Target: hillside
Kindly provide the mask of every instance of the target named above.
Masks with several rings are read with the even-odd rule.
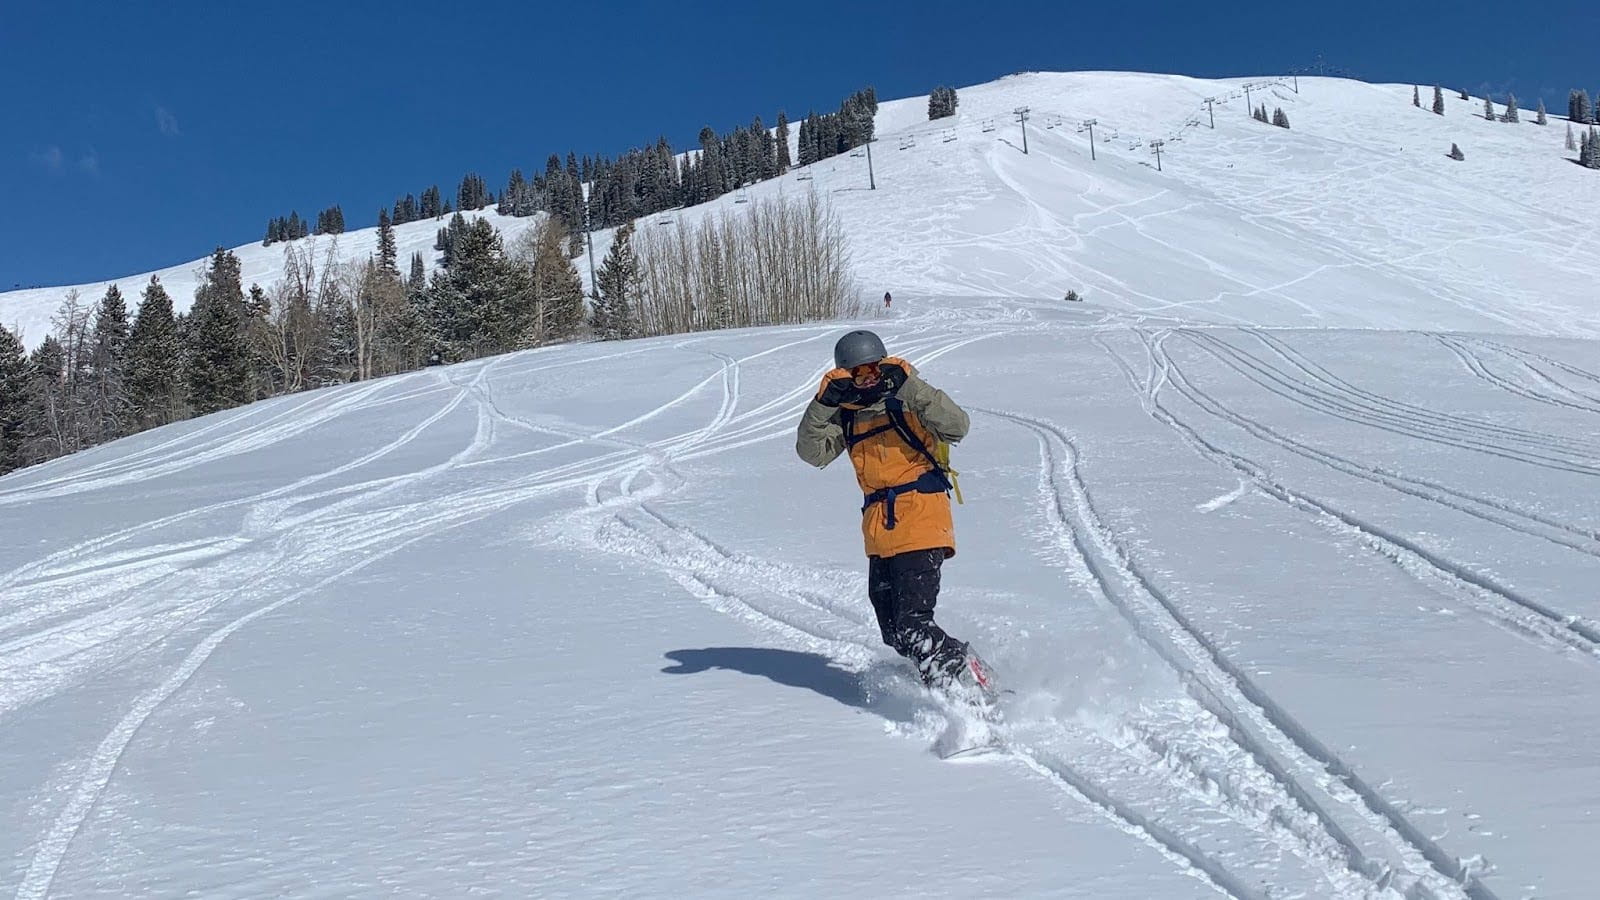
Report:
[[[1312,326],[1459,328],[1577,336],[1600,335],[1600,311],[1592,286],[1600,270],[1587,211],[1600,201],[1600,177],[1573,164],[1563,149],[1564,119],[1542,126],[1484,121],[1481,98],[1463,102],[1448,91],[1444,117],[1410,106],[1411,87],[1302,77],[1296,94],[1287,80],[1256,91],[1252,100],[1285,109],[1292,126],[1287,132],[1249,119],[1241,85],[1269,80],[1200,80],[1179,76],[1092,72],[1024,74],[961,90],[957,116],[928,123],[925,97],[888,101],[879,110],[873,160],[878,190],[868,192],[865,156],[835,157],[690,210],[648,217],[640,227],[671,228],[702,215],[736,209],[741,199],[824,191],[847,228],[863,290],[1059,299],[1069,288],[1117,310],[1219,322]],[[66,287],[0,293],[0,321],[21,326],[30,347],[42,339]],[[245,281],[270,285],[281,272],[283,247],[238,247]],[[180,311],[190,303],[204,256],[159,272]],[[396,227],[401,261],[420,250],[430,259],[437,222],[424,221]],[[339,256],[360,259],[375,252],[375,228],[340,235]],[[506,218],[483,212],[510,241],[535,220]],[[149,272],[116,280],[125,295],[136,298]],[[1012,109],[1030,107],[1028,156]],[[1097,118],[1097,161],[1077,123]],[[1165,139],[1162,172],[1154,171],[1150,141]],[[1215,130],[1208,126],[1204,98],[1217,97]],[[106,289],[99,283],[76,286],[91,299]],[[1465,162],[1447,158],[1451,142],[1463,147]],[[602,232],[594,248],[599,259],[610,239]]]
[[[1410,107],[1410,88],[1306,79],[1268,94],[1294,128],[1260,126],[1230,99],[1211,130],[1197,101],[1232,86],[1160,75],[1025,75],[962,90],[958,118],[927,124],[917,98],[882,105],[872,193],[860,158],[841,157],[748,190],[748,197],[825,190],[849,231],[864,293],[895,292],[894,309],[837,322],[556,346],[287,396],[159,428],[0,477],[0,892],[23,898],[125,896],[1051,896],[1097,898],[1584,898],[1593,892],[1589,851],[1600,842],[1600,512],[1600,361],[1590,229],[1596,175],[1561,159],[1562,127],[1475,122],[1457,100],[1444,118]],[[938,620],[990,659],[1006,687],[996,753],[959,763],[938,756],[978,725],[920,687],[884,645],[865,595],[857,483],[844,461],[817,472],[794,456],[794,429],[844,329],[868,326],[972,414],[972,433],[954,449],[963,492]],[[732,196],[642,225],[660,229],[740,206]],[[1093,162],[1067,114],[1115,131]],[[1027,156],[1005,112],[1032,106]],[[1157,173],[1139,142],[1173,136]],[[400,251],[431,241],[433,223],[414,224]],[[242,248],[262,273],[281,249]]]

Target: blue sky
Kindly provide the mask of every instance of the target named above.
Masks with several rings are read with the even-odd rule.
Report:
[[[1318,57],[1373,81],[1417,82],[1516,94],[1527,108],[1540,96],[1562,113],[1570,87],[1600,88],[1600,8],[1591,3],[1504,4],[1384,2],[1234,4],[1182,2],[815,2],[800,4],[673,2],[419,4],[286,0],[270,3],[4,1],[0,5],[0,97],[7,121],[0,133],[0,287],[82,282],[154,269],[259,238],[269,217],[341,203],[351,228],[372,224],[378,208],[436,182],[450,195],[462,173],[477,170],[497,191],[512,167],[539,168],[550,152],[617,152],[664,134],[678,147],[690,145],[703,124],[718,128],[834,107],[845,94],[870,83],[884,99],[984,81],[1019,70],[1128,69],[1212,76],[1278,73]]]

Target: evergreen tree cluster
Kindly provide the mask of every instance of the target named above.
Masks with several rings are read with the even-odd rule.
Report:
[[[268,224],[263,246],[270,246],[275,243],[295,240],[305,237],[310,233],[307,224],[299,217],[297,212],[291,212],[290,216],[271,219]]]
[[[875,116],[878,106],[875,90],[869,87],[849,96],[841,104],[838,112],[822,114],[810,113],[801,124],[799,132],[798,164],[804,166],[846,152],[872,140],[875,135]]]
[[[1272,115],[1271,124],[1278,127],[1289,129],[1290,127],[1289,121],[1287,116],[1281,108],[1275,107]]]
[[[1581,141],[1579,160],[1580,164],[1587,168],[1600,169],[1600,133],[1592,125]]]
[[[322,211],[318,214],[316,227],[313,233],[319,235],[333,235],[342,234],[345,230],[345,221],[341,206],[336,205]]]
[[[954,116],[958,106],[958,97],[955,89],[945,86],[935,87],[929,97],[928,110],[928,120],[934,120]]]
[[[1270,124],[1270,119],[1264,103],[1252,110],[1251,114],[1254,119],[1261,122]]]
[[[480,210],[495,202],[492,192],[488,190],[487,185],[483,178],[475,173],[468,173],[462,180],[458,188],[457,203],[457,210]]]
[[[1574,89],[1569,93],[1569,106],[1568,117],[1570,121],[1579,124],[1593,124],[1590,96],[1586,90]]]
[[[543,201],[540,193],[533,183],[525,178],[520,168],[512,170],[505,188],[501,194],[496,208],[498,213],[505,216],[525,217],[533,215],[543,207]]]
[[[409,193],[395,202],[391,215],[392,224],[398,225],[430,218],[436,219],[449,214],[452,210],[448,201],[443,200],[440,190],[436,184],[422,191],[420,201],[413,195]]]

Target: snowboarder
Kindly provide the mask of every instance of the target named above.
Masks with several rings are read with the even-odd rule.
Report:
[[[943,561],[956,553],[949,495],[953,484],[935,452],[940,443],[956,443],[967,435],[970,417],[944,393],[925,382],[906,360],[889,356],[881,339],[871,331],[856,330],[840,338],[833,351],[836,368],[827,373],[799,423],[796,450],[802,460],[821,469],[848,451],[864,496],[862,527],[868,559],[868,592],[885,644],[914,663],[925,685],[943,690],[956,685],[992,700],[995,689],[987,666],[966,644],[945,632],[933,619]]]
[[[886,309],[891,307],[892,298],[890,292],[886,291],[884,295],[884,305]]]

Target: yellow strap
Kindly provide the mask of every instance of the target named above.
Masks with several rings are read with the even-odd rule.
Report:
[[[964,504],[958,480],[959,473],[949,465],[950,451],[950,444],[944,441],[938,441],[934,453],[936,459],[949,478],[951,482],[957,504]]]

